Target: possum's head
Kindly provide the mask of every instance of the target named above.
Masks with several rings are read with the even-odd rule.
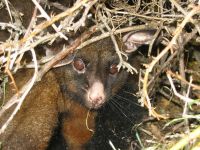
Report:
[[[128,76],[128,72],[124,69],[118,70],[117,66],[119,63],[119,58],[116,52],[113,44],[111,40],[107,38],[107,39],[102,40],[85,47],[82,49],[77,51],[76,55],[74,56],[73,60],[70,64],[66,66],[61,68],[62,72],[61,79],[62,77],[61,84],[62,91],[66,94],[65,95],[69,96],[74,100],[78,101],[87,107],[91,109],[97,109],[100,107],[123,86],[126,81]],[[142,37],[136,38],[140,43],[137,41],[131,41],[131,37],[132,38],[139,33],[133,32],[135,33],[125,35],[123,41],[126,48],[127,46],[127,53],[131,53],[131,52],[136,50],[139,45],[146,44],[151,39],[145,40],[146,37]],[[149,35],[149,31],[142,31],[145,33]],[[151,37],[154,35],[152,33]],[[121,45],[119,48],[123,47]],[[141,33],[138,35],[141,36]],[[131,47],[133,48],[131,51]]]

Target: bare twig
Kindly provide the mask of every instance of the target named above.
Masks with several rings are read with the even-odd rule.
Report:
[[[169,74],[173,77],[174,77],[179,80],[186,84],[191,86],[191,87],[195,89],[193,90],[200,90],[200,86],[193,84],[185,80],[183,77],[176,73],[175,75],[172,71],[168,70],[167,73],[168,74]]]
[[[86,4],[89,0],[83,0],[81,1],[79,2],[81,3],[76,3],[76,5],[75,5],[71,8],[67,9],[66,11],[61,13],[57,15],[52,17],[51,20],[45,21],[35,27],[35,28],[28,37],[23,38],[18,42],[13,42],[12,44],[10,43],[5,43],[0,45],[0,54],[1,54],[9,47],[14,47],[20,45],[21,45],[25,42],[26,42],[30,39],[31,39],[37,35],[39,33],[43,31],[43,30],[51,25],[57,21],[67,16],[68,16],[78,9]]]
[[[44,65],[40,71],[38,76],[38,80],[40,80],[43,75],[51,68],[57,63],[65,57],[70,53],[73,53],[76,48],[81,44],[81,42],[88,38],[91,34],[95,32],[97,28],[95,27],[97,26],[94,26],[92,27],[86,32],[82,34],[82,36],[77,39],[73,42],[71,46],[64,50],[58,53],[51,61]]]
[[[177,27],[174,33],[174,36],[170,42],[167,46],[148,66],[146,70],[146,71],[143,84],[143,92],[142,99],[144,104],[147,105],[147,106],[149,110],[149,115],[153,115],[153,116],[158,118],[152,111],[151,105],[150,103],[150,99],[148,95],[147,89],[149,74],[152,70],[155,65],[169,50],[173,49],[173,45],[176,44],[177,39],[181,33],[182,31],[182,30],[186,24],[190,19],[191,17],[197,13],[199,13],[200,9],[200,6],[195,6],[188,14],[185,18],[180,25],[180,26]]]
[[[35,7],[33,13],[31,20],[24,36],[25,39],[27,37],[31,31],[34,24],[36,20],[37,11],[37,7]],[[15,71],[19,68],[22,57],[23,59],[24,53],[21,53],[19,57],[16,61],[16,65],[17,63]]]
[[[22,95],[19,99],[15,100],[15,104],[16,102],[18,103],[16,107],[8,119],[3,125],[0,129],[0,134],[2,134],[5,130],[8,125],[16,114],[20,108],[26,96],[31,89],[34,84],[35,83],[38,71],[37,65],[37,61],[35,52],[32,48],[31,52],[32,54],[33,60],[35,63],[35,70],[34,74],[32,78],[27,84],[29,86],[26,86],[26,90],[24,91]],[[2,110],[5,110],[5,106],[6,107],[8,106],[6,105],[4,106],[3,107],[1,111],[0,112],[0,116],[2,115],[4,111],[3,112]],[[16,97],[15,95],[14,97]]]
[[[169,80],[171,86],[175,95],[181,99],[186,102],[193,102],[193,99],[191,99],[188,97],[186,97],[178,93],[175,87],[172,79],[170,74],[167,74],[167,76]]]
[[[40,5],[36,0],[32,0],[32,1],[39,10],[42,16],[48,20],[49,22],[51,19],[49,16]],[[62,33],[61,33],[55,24],[52,24],[52,26],[56,32],[61,36],[59,37],[65,38],[63,39],[68,40],[68,38]]]
[[[11,11],[9,5],[9,1],[8,0],[4,0],[4,2],[7,8],[9,15],[9,16],[11,20],[12,23],[13,21],[13,17],[12,19]]]
[[[106,20],[105,21],[101,13],[98,14],[100,18],[106,27],[109,32],[110,32],[110,36],[115,47],[116,52],[118,55],[120,61],[117,67],[118,67],[118,69],[119,71],[121,67],[123,68],[127,68],[127,71],[131,73],[132,75],[134,70],[135,73],[137,73],[137,70],[128,63],[129,62],[124,61],[122,55],[123,55],[127,58],[128,58],[124,52],[123,54],[122,50],[121,52],[119,48],[116,40],[113,33],[114,29],[112,31],[111,29],[107,23]]]

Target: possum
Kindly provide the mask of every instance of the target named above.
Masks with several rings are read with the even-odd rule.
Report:
[[[9,150],[16,149],[27,150],[42,150],[47,149],[49,142],[58,123],[60,114],[62,114],[61,122],[62,126],[61,128],[63,136],[70,150],[80,150],[85,149],[85,146],[91,138],[94,132],[95,124],[95,118],[97,114],[96,110],[105,105],[109,100],[112,97],[120,90],[127,81],[129,73],[124,69],[119,69],[118,66],[120,60],[115,50],[115,48],[110,38],[104,39],[89,45],[79,50],[75,53],[70,64],[54,69],[47,73],[43,79],[35,85],[26,98],[21,108],[0,138],[1,143],[2,141],[2,149]],[[119,48],[123,50],[129,56],[128,61],[132,66],[137,63],[134,54],[138,47],[144,44],[149,44],[155,32],[151,30],[142,30],[135,32],[131,32],[125,35],[123,39],[118,39]],[[11,110],[8,110],[3,117],[0,118],[0,125],[2,126]],[[21,74],[18,74],[18,78],[21,76],[28,77],[28,71],[21,71]],[[22,80],[18,79],[18,83],[22,85]]]

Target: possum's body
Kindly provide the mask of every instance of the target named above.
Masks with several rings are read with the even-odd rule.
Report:
[[[66,114],[61,118],[62,126],[62,133],[65,140],[68,145],[69,149],[75,150],[84,149],[85,144],[91,139],[95,125],[95,119],[96,113],[95,111],[91,111],[88,118],[88,110],[95,110],[101,107],[114,95],[119,91],[126,82],[128,75],[128,71],[121,69],[118,71],[117,65],[119,64],[119,58],[115,51],[115,49],[110,38],[108,38],[92,44],[82,49],[77,51],[72,62],[70,64],[53,70],[54,73],[50,72],[39,82],[35,85],[27,97],[22,107],[10,124],[6,130],[0,137],[3,149],[7,150],[11,149],[34,150],[46,149],[55,128],[58,122],[58,118],[60,114]],[[8,116],[10,109],[0,120],[0,125],[2,125]],[[135,61],[133,56],[129,55],[129,62],[133,63]],[[23,76],[27,77],[26,72],[21,72],[22,74],[17,76]],[[124,45],[119,45],[120,49]],[[19,81],[22,86],[21,79],[19,80]],[[132,38],[130,34],[128,38]],[[130,45],[129,47],[129,53],[130,51]]]

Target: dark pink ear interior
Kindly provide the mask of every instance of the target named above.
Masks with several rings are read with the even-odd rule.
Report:
[[[123,38],[123,42],[125,46],[125,50],[124,51],[128,53],[134,52],[135,51],[142,45],[146,44],[150,44],[150,43],[153,39],[154,33],[155,35],[156,30],[152,29],[150,30],[146,30],[132,31],[126,34]]]

